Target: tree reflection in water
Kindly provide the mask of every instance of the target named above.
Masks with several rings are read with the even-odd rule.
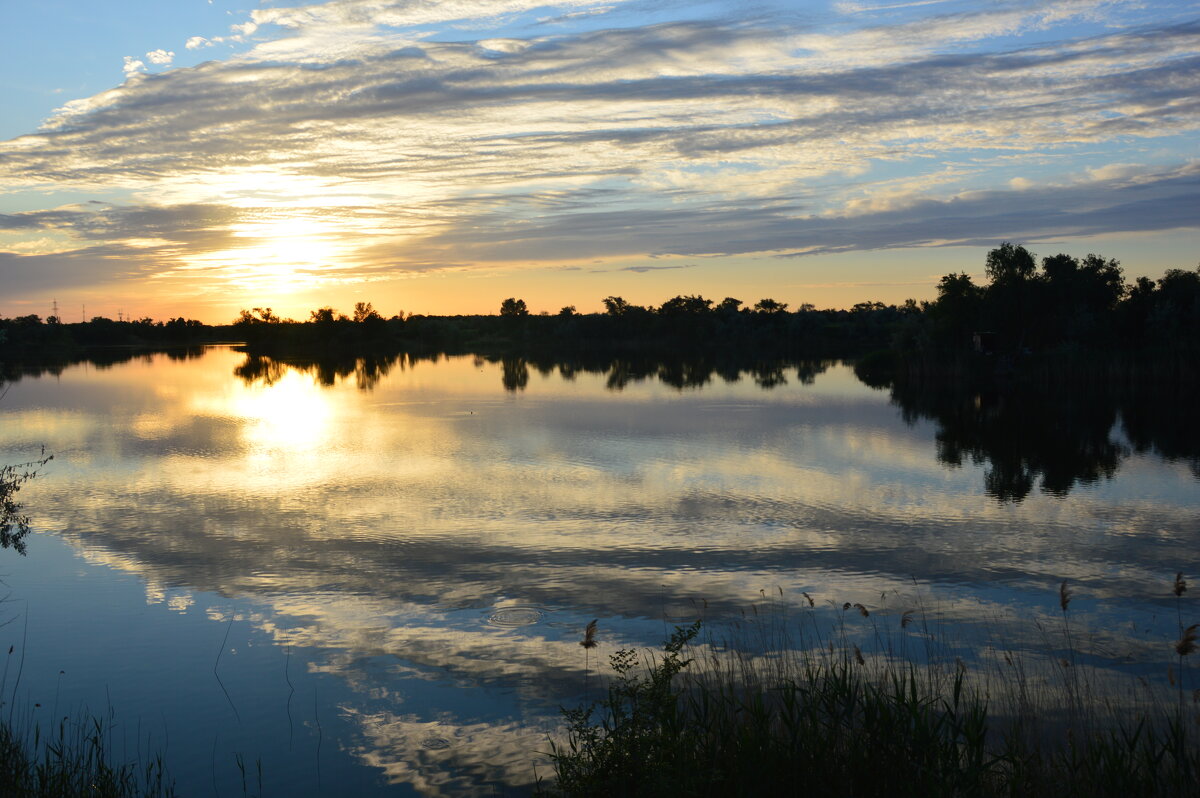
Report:
[[[1123,462],[1133,454],[1154,454],[1168,461],[1184,461],[1200,479],[1200,420],[1183,390],[1115,381],[1075,383],[1032,382],[1005,384],[926,379],[892,384],[890,397],[910,425],[926,418],[937,423],[936,440],[938,460],[954,468],[968,461],[986,466],[984,491],[1001,502],[1020,502],[1036,489],[1051,495],[1065,495],[1078,485],[1089,485],[1114,476]],[[617,392],[632,384],[654,379],[677,390],[701,389],[719,379],[730,384],[746,379],[766,390],[787,384],[791,375],[807,386],[835,362],[829,360],[797,361],[710,357],[669,359],[629,356],[562,357],[510,355],[476,357],[476,364],[499,364],[502,388],[510,393],[527,390],[531,369],[573,380],[580,372],[603,376],[607,389]],[[323,386],[352,377],[360,390],[370,391],[395,367],[410,369],[423,360],[434,363],[445,355],[403,353],[384,356],[329,358],[275,358],[249,354],[234,373],[248,383],[274,384],[290,369],[310,374]]]
[[[920,380],[892,385],[891,397],[909,424],[925,418],[938,424],[936,437],[939,461],[956,468],[966,460],[986,466],[985,492],[1002,502],[1020,502],[1037,487],[1045,494],[1064,495],[1077,485],[1089,485],[1113,477],[1123,462],[1133,453],[1154,453],[1169,461],[1185,461],[1200,479],[1200,421],[1181,393],[1157,386],[1090,382],[1083,384],[1040,383],[976,386],[941,380]]]
[[[1200,416],[1191,410],[1193,399],[1185,388],[1114,380],[1073,383],[1030,382],[1006,384],[978,384],[965,380],[918,379],[890,384],[891,398],[909,424],[925,419],[935,421],[938,459],[953,468],[967,461],[986,466],[985,491],[1001,502],[1020,502],[1036,489],[1050,495],[1064,495],[1077,486],[1111,478],[1132,454],[1152,454],[1172,462],[1185,462],[1200,479]],[[502,389],[513,393],[528,389],[530,369],[570,381],[581,373],[602,376],[608,389],[617,392],[632,384],[655,380],[680,391],[704,388],[717,380],[732,384],[746,379],[766,390],[787,384],[792,375],[801,385],[811,385],[835,360],[787,360],[713,356],[669,359],[648,356],[575,353],[568,357],[549,355],[476,355],[476,365],[498,364]],[[352,379],[359,390],[371,391],[394,369],[406,370],[450,357],[445,353],[431,351],[364,355],[271,356],[249,353],[233,373],[247,384],[274,385],[292,370],[312,376],[319,385],[328,386]],[[59,373],[68,363],[43,363],[35,365],[7,365],[2,376],[14,382],[26,374]],[[100,368],[148,354],[102,352],[87,359]],[[204,349],[192,348],[171,353],[172,359],[200,357]]]
[[[568,382],[581,373],[604,376],[608,390],[619,391],[632,384],[654,379],[678,390],[703,388],[718,378],[727,383],[735,383],[745,378],[765,389],[788,385],[788,373],[793,370],[800,384],[809,385],[835,362],[831,360],[794,361],[714,358],[596,357],[561,358],[505,354],[498,356],[477,355],[475,361],[478,366],[488,363],[500,365],[502,387],[511,393],[527,389],[531,368],[545,376],[556,372]],[[438,353],[418,354],[405,352],[391,355],[313,357],[269,356],[250,353],[242,364],[235,368],[234,374],[248,384],[274,385],[290,370],[310,374],[320,385],[331,386],[352,376],[360,390],[372,390],[393,368],[408,369],[422,361],[435,362],[446,356]]]

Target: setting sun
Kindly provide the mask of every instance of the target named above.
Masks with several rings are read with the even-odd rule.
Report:
[[[189,261],[194,268],[215,269],[222,273],[232,290],[244,292],[248,296],[284,296],[315,287],[323,282],[325,273],[335,267],[345,248],[337,243],[337,231],[331,226],[313,218],[281,216],[237,225],[231,228],[231,237],[246,244],[190,257]]]

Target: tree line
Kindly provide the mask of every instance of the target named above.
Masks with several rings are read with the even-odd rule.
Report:
[[[988,253],[985,266],[988,285],[976,285],[967,273],[949,274],[940,279],[936,301],[922,304],[921,324],[906,331],[911,340],[903,342],[910,349],[953,351],[968,347],[975,350],[1015,354],[1027,352],[1134,349],[1148,347],[1193,349],[1200,341],[1200,270],[1171,269],[1156,281],[1143,276],[1127,284],[1119,261],[1092,254],[1080,259],[1063,253],[1041,258],[1040,269],[1034,255],[1022,246],[1006,243]]]
[[[966,272],[946,274],[938,283],[935,300],[898,303],[862,302],[846,309],[818,309],[808,302],[795,308],[769,297],[749,304],[730,296],[717,301],[697,294],[677,295],[657,305],[636,305],[615,294],[602,298],[603,312],[581,313],[567,305],[555,313],[531,313],[525,300],[512,296],[500,301],[497,313],[486,315],[381,315],[370,302],[358,302],[348,315],[328,305],[312,310],[304,321],[281,317],[268,306],[242,310],[230,325],[209,326],[192,319],[114,321],[100,316],[79,325],[31,316],[0,320],[0,350],[51,348],[57,346],[143,343],[149,346],[232,339],[244,342],[251,351],[396,351],[414,349],[469,352],[522,351],[746,353],[756,356],[859,357],[876,352],[876,362],[924,367],[990,359],[1009,364],[1022,358],[1086,354],[1102,358],[1118,353],[1150,352],[1193,358],[1200,349],[1200,270],[1171,269],[1156,281],[1143,276],[1127,283],[1119,262],[1093,253],[1081,258],[1062,253],[1038,259],[1023,246],[1005,243],[987,253],[984,265],[986,282],[979,284]]]
[[[0,317],[0,351],[34,352],[69,349],[78,346],[158,345],[193,344],[213,339],[215,333],[223,328],[209,326],[198,320],[180,317],[158,322],[150,318],[114,320],[103,316],[95,316],[86,322],[68,323],[53,315],[44,318],[31,314],[12,318]]]

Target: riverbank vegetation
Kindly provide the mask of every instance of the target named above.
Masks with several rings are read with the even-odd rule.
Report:
[[[0,317],[0,353],[11,358],[23,356],[65,357],[83,347],[131,347],[154,348],[173,347],[219,341],[232,341],[227,325],[211,326],[194,319],[173,318],[165,322],[147,318],[114,320],[100,315],[86,322],[69,323],[54,315],[44,318],[32,314],[11,318]]]
[[[0,794],[8,798],[169,798],[176,794],[161,757],[147,752],[140,752],[127,762],[120,762],[114,751],[113,733],[115,725],[112,719],[87,715],[63,718],[51,733],[45,734],[40,726],[26,718],[15,718],[8,712],[8,718],[0,722]]]
[[[1196,650],[1197,626],[1180,627],[1170,672],[1115,685],[1096,664],[1097,653],[1079,649],[1087,631],[1072,625],[1069,585],[1060,587],[1061,629],[1047,644],[1051,656],[1038,663],[1000,643],[970,653],[939,638],[943,630],[915,609],[880,618],[861,604],[844,605],[840,619],[823,635],[816,625],[779,624],[754,607],[752,641],[699,640],[700,624],[677,629],[657,658],[624,649],[610,657],[614,673],[604,698],[585,707],[565,709],[566,737],[550,743],[555,781],[539,784],[540,794],[568,796],[1041,796],[1069,798],[1200,795],[1200,696],[1189,660]],[[1173,583],[1177,602],[1187,588],[1180,574]],[[860,635],[850,628],[856,620],[871,628]]]
[[[574,306],[535,313],[517,296],[499,300],[497,314],[437,316],[404,314],[386,317],[369,302],[360,302],[347,314],[330,307],[314,308],[304,320],[282,318],[268,306],[242,310],[230,325],[211,326],[180,317],[164,322],[99,318],[71,325],[55,317],[0,318],[0,358],[115,344],[159,347],[234,340],[261,354],[379,353],[409,351],[534,354],[540,352],[644,354],[675,353],[772,357],[869,357],[864,377],[887,383],[897,373],[960,375],[972,372],[1044,371],[1055,375],[1139,370],[1169,379],[1194,372],[1200,349],[1200,270],[1171,269],[1156,281],[1144,276],[1127,283],[1120,263],[1092,253],[1082,258],[1060,253],[1038,259],[1022,246],[1007,243],[988,252],[984,266],[987,283],[977,284],[967,272],[947,274],[939,281],[935,300],[892,305],[866,300],[846,309],[819,309],[809,303],[794,307],[769,297],[750,302],[729,296],[719,301],[698,295],[677,295],[655,306],[635,305],[616,295],[602,298],[603,312],[579,313]]]
[[[30,531],[30,518],[23,514],[23,507],[16,499],[16,495],[24,485],[36,476],[39,469],[53,459],[53,455],[46,455],[43,449],[39,458],[33,461],[16,464],[0,464],[0,548],[11,548],[21,554],[25,554],[25,539]]]

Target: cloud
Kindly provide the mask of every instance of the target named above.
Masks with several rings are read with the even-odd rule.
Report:
[[[173,61],[175,54],[173,51],[167,51],[160,48],[146,53],[146,57],[152,64],[159,65],[168,65]]]
[[[193,36],[188,38],[185,44],[186,49],[191,50],[196,50],[212,46],[212,42],[208,39],[202,36]]]
[[[626,271],[638,273],[643,273],[651,271],[669,270],[694,268],[696,264],[681,264],[677,265],[636,265],[624,267],[615,271]]]
[[[844,0],[833,5],[838,12],[847,14],[868,13],[943,4],[950,0],[915,0],[908,2],[872,5]]]
[[[178,173],[264,159],[306,172],[328,171],[367,177],[403,173],[463,180],[570,172],[597,176],[625,169],[647,175],[720,161],[739,168],[768,169],[790,181],[851,168],[875,158],[919,158],[930,152],[985,147],[1032,150],[1131,135],[1163,135],[1197,127],[1197,58],[1181,54],[1200,45],[1195,27],[1160,31],[1153,41],[1136,33],[1107,37],[1071,53],[1052,48],[930,57],[890,66],[808,70],[799,58],[791,71],[756,72],[729,66],[740,51],[781,49],[785,43],[768,33],[698,23],[529,40],[525,49],[487,50],[456,43],[427,43],[325,64],[318,70],[244,60],[173,71],[162,81],[124,88],[63,109],[48,127],[70,127],[24,151],[0,153],[0,174],[18,179],[22,159],[41,177],[66,148],[75,175],[136,175],[163,165]],[[404,163],[384,156],[383,147],[404,151]],[[447,163],[445,144],[468,159]],[[149,128],[166,132],[149,138],[138,133]],[[304,125],[318,135],[294,135]]]
[[[536,21],[540,24],[563,24],[571,21],[608,14],[618,7],[615,3],[608,5],[601,5],[591,8],[587,8],[554,16],[542,17]]]
[[[129,56],[125,56],[124,59],[123,71],[127,76],[146,71],[144,62]]]
[[[1044,186],[1034,189],[973,191],[942,199],[920,199],[891,209],[848,216],[806,214],[801,206],[730,206],[715,203],[703,208],[553,214],[516,230],[501,217],[489,213],[463,220],[455,228],[426,242],[430,246],[452,250],[470,259],[503,261],[546,258],[552,252],[570,251],[580,256],[628,256],[650,251],[663,255],[713,256],[773,253],[792,257],[839,252],[930,246],[965,245],[993,246],[1001,240],[1035,241],[1048,238],[1178,229],[1197,226],[1193,209],[1200,192],[1200,161],[1158,173],[1142,174],[1138,180],[1082,180],[1066,186]]]
[[[0,251],[0,270],[4,275],[6,291],[12,297],[28,294],[37,294],[53,290],[59,291],[92,288],[143,279],[147,275],[146,271],[131,265],[135,261],[122,259],[122,255],[137,255],[121,247],[97,247],[47,255],[23,255]]]
[[[329,2],[303,6],[257,9],[251,12],[251,20],[259,25],[272,24],[296,30],[326,27],[346,27],[361,28],[368,25],[396,27],[467,21],[478,22],[546,8],[545,0],[379,0],[333,0]],[[589,7],[595,5],[593,0],[566,0],[555,4],[556,8]]]

